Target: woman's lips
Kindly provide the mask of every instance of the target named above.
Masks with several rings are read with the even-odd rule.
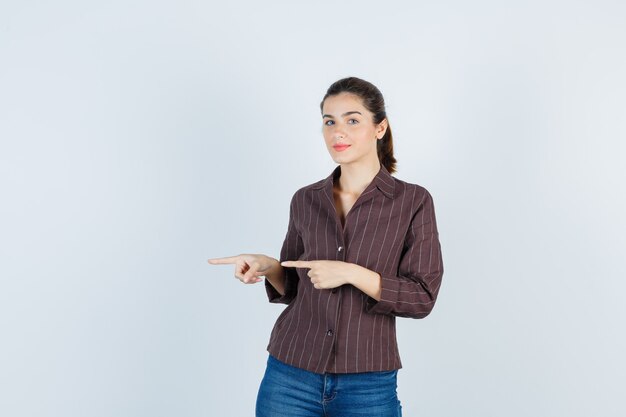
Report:
[[[351,146],[349,145],[334,145],[333,147],[336,151],[341,152]]]

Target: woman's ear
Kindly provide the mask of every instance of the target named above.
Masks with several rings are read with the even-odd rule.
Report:
[[[382,139],[384,136],[385,135],[388,124],[387,118],[385,118],[379,123],[377,128],[376,131],[376,135],[377,139]]]

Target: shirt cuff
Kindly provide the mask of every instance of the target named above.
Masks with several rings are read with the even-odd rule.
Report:
[[[391,277],[381,273],[381,291],[380,300],[378,301],[368,296],[367,302],[366,311],[373,314],[392,314],[395,308],[397,301],[399,292],[401,288],[401,283],[397,277]]]
[[[298,277],[293,277],[292,274],[296,274],[295,268],[285,268],[285,277],[284,282],[285,290],[285,294],[281,295],[272,285],[267,278],[264,280],[266,291],[268,297],[268,301],[272,303],[289,304],[294,297],[296,292],[297,286],[297,281]]]

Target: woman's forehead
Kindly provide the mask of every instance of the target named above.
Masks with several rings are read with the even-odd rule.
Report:
[[[338,95],[327,97],[324,103],[324,113],[333,115],[334,116],[340,116],[342,113],[352,111],[358,111],[362,113],[367,112],[367,109],[363,106],[362,101],[358,96],[348,93],[341,93]],[[338,114],[331,114],[336,113]]]

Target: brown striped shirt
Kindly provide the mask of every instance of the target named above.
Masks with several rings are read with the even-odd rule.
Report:
[[[270,354],[285,363],[317,373],[347,373],[392,370],[402,368],[396,338],[395,317],[425,318],[431,311],[438,295],[443,273],[442,257],[432,197],[424,187],[397,179],[381,164],[379,172],[361,194],[347,214],[343,228],[335,209],[333,187],[341,173],[341,165],[337,166],[327,178],[301,188],[295,192],[291,200],[287,233],[280,252],[280,260],[336,260],[357,264],[381,274],[381,300],[377,301],[349,283],[333,289],[315,289],[307,274],[309,268],[285,268],[285,293],[282,297],[266,279],[265,287],[270,302],[288,304],[274,325],[267,348]]]

